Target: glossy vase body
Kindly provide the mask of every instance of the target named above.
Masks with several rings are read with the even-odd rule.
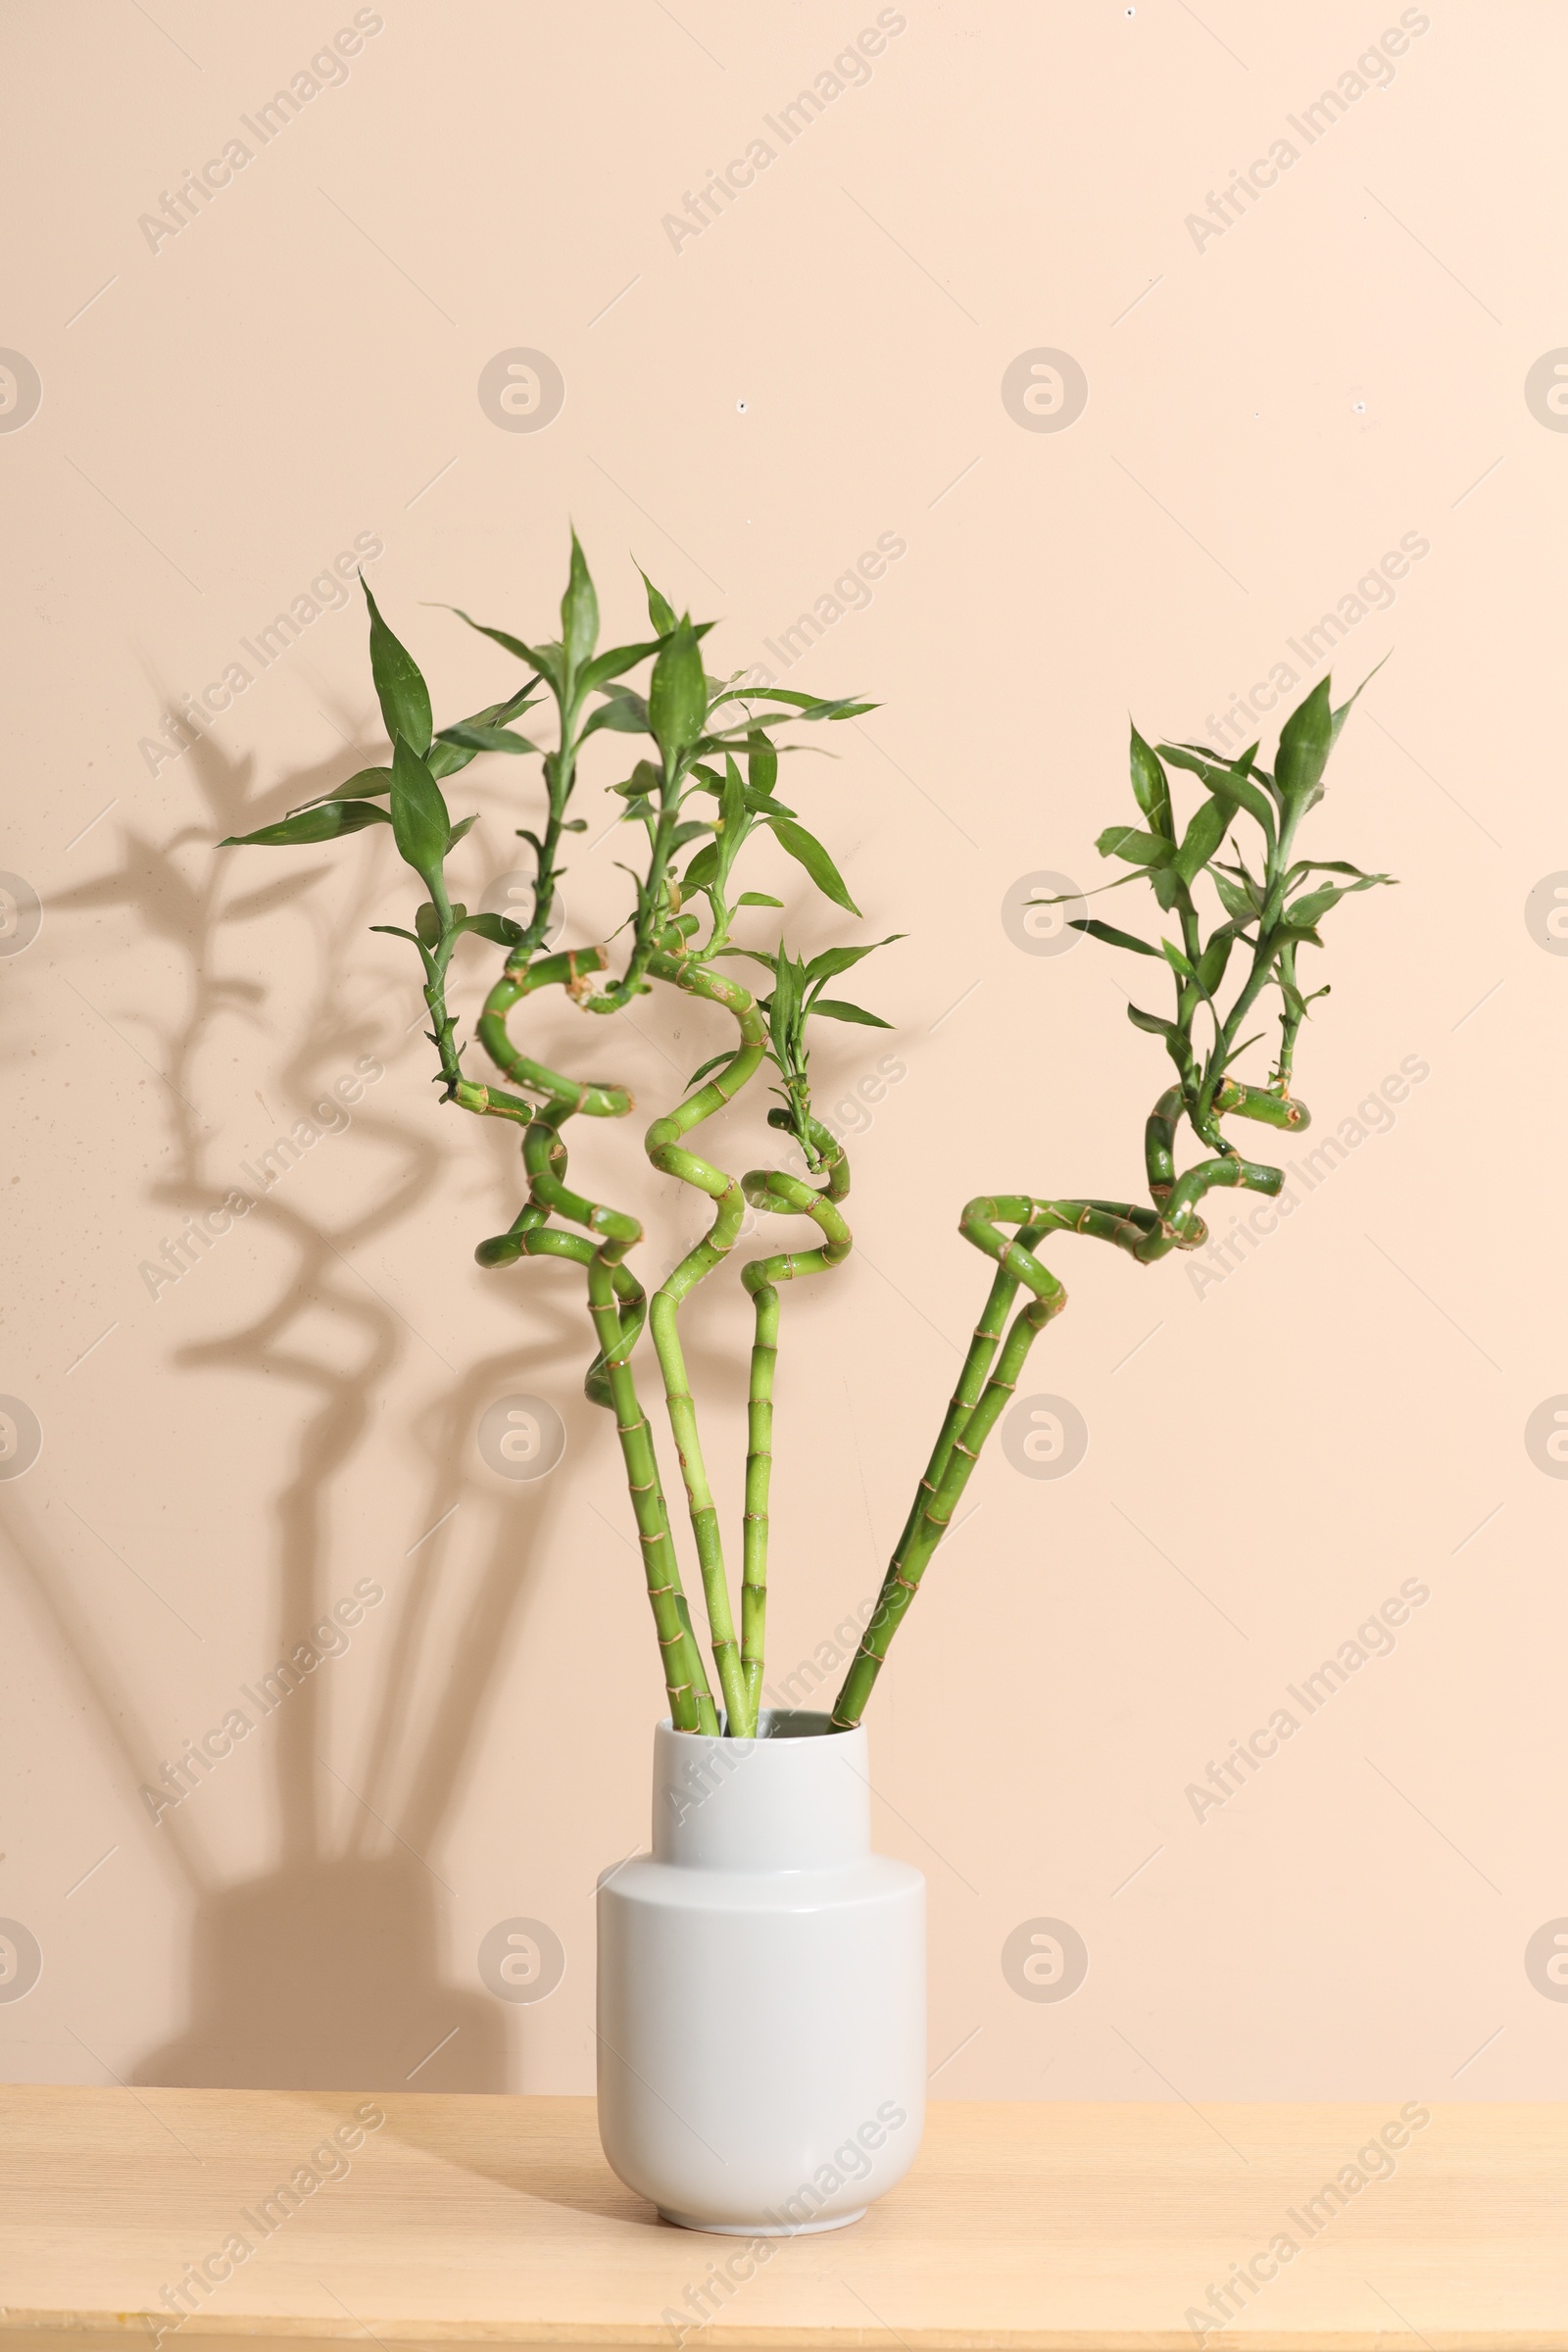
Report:
[[[865,1731],[828,1733],[822,1715],[774,1709],[756,1741],[711,1739],[656,1730],[652,1853],[607,1871],[599,1886],[598,2026],[599,2129],[607,2157],[620,2179],[679,2225],[750,2236],[837,2228],[856,2219],[906,2172],[921,2139],[925,2073],[924,1879],[915,1868],[871,1852]]]

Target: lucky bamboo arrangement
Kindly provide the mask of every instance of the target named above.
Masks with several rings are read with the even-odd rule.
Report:
[[[808,959],[732,939],[738,915],[781,901],[733,884],[746,842],[768,831],[833,904],[858,913],[828,852],[776,792],[784,727],[848,719],[873,707],[708,675],[700,646],[710,626],[679,617],[644,574],[653,638],[598,652],[598,597],[574,534],[559,639],[535,644],[458,615],[521,662],[530,674],[513,695],[437,731],[424,675],[383,620],[367,586],[372,675],[392,759],[228,846],[318,844],[383,823],[426,892],[410,931],[384,925],[417,950],[444,1102],[520,1125],[528,1197],[507,1233],[478,1245],[483,1267],[543,1255],[582,1266],[597,1350],[584,1381],[588,1397],[613,1411],[675,1728],[744,1738],[759,1731],[765,1633],[774,1379],[783,1283],[841,1265],[853,1247],[842,1206],[851,1185],[845,1148],[812,1113],[807,1023],[813,1016],[886,1028],[878,1016],[823,991],[882,942],[831,948]],[[887,1651],[1039,1332],[1066,1298],[1035,1252],[1046,1234],[1067,1230],[1113,1243],[1144,1264],[1207,1238],[1197,1205],[1214,1185],[1278,1193],[1282,1171],[1241,1159],[1218,1127],[1232,1113],[1295,1131],[1308,1116],[1289,1091],[1295,1039],[1312,998],[1298,987],[1296,956],[1339,898],[1390,878],[1293,855],[1298,824],[1322,794],[1322,770],[1350,705],[1332,710],[1325,679],[1284,723],[1274,774],[1198,746],[1132,743],[1132,787],[1145,826],[1111,826],[1097,846],[1148,882],[1182,935],[1154,946],[1092,917],[1074,927],[1167,965],[1175,987],[1171,1018],[1127,1008],[1136,1025],[1163,1038],[1177,1075],[1147,1122],[1150,1205],[998,1195],[969,1202],[959,1228],[998,1267],[942,1429],[831,1720],[836,1729],[858,1724]],[[508,1017],[541,988],[559,986],[585,1013],[614,1014],[659,984],[718,1007],[735,1022],[737,1042],[694,1073],[679,1103],[646,1129],[648,1158],[713,1202],[712,1224],[649,1298],[626,1260],[644,1233],[637,1217],[569,1189],[564,1127],[572,1116],[624,1118],[634,1107],[626,1088],[559,1073],[513,1043]],[[679,1328],[680,1306],[734,1248],[746,1207],[811,1220],[817,1246],[752,1258],[741,1273],[753,1302],[739,1634]],[[583,746],[604,729],[653,741],[621,784],[625,823],[645,838],[618,974],[604,944],[545,954],[566,835],[587,829],[570,808]],[[475,818],[452,823],[440,784],[486,751],[542,760],[543,830],[519,829],[534,857],[533,907],[526,923],[452,902],[444,863]],[[766,1122],[800,1147],[808,1176],[762,1167],[737,1179],[689,1148],[694,1130],[740,1096],[766,1066],[776,1081]],[[710,1684],[687,1600],[652,1432],[631,1360],[647,1323],[686,1494],[714,1669]],[[467,1074],[447,994],[452,956],[467,932],[505,952],[473,1032],[503,1084]],[[1268,988],[1281,996],[1279,1057],[1266,1086],[1233,1076],[1243,1019]],[[548,697],[557,710],[557,743],[543,752],[511,723]],[[1218,855],[1242,815],[1262,832],[1261,871]],[[1196,775],[1206,796],[1178,831],[1165,763]],[[1210,1155],[1177,1176],[1172,1148],[1183,1117]],[[740,957],[760,963],[771,984],[760,998],[716,965]],[[1204,936],[1194,888],[1206,874],[1226,917]],[[1248,966],[1227,1011],[1220,991],[1236,949]],[[1206,1051],[1194,1038],[1200,1012],[1213,1024]],[[646,695],[626,680],[651,662]],[[1006,1325],[1020,1287],[1029,1300]]]

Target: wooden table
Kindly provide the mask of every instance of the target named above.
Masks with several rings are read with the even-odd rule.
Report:
[[[298,2348],[312,2343],[627,2345],[693,2344],[702,2352],[751,2347],[1015,2348],[1015,2352],[1186,2352],[1228,2284],[1232,2321],[1206,2339],[1222,2347],[1357,2352],[1568,2352],[1568,2107],[1441,2106],[1413,2131],[1396,2106],[935,2105],[915,2172],[858,2227],[781,2243],[760,2263],[744,2244],[663,2226],[607,2171],[588,2099],[18,2087],[0,2088],[0,2352],[77,2352],[129,2339],[177,2348],[222,2334]],[[192,2313],[176,2328],[177,2284],[205,2263],[223,2282],[183,2292]]]

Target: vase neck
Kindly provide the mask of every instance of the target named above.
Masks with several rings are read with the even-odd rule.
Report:
[[[870,1834],[866,1737],[863,1728],[828,1735],[824,1718],[772,1710],[762,1716],[763,1737],[735,1740],[675,1732],[665,1722],[656,1732],[652,1850],[657,1860],[689,1867],[745,1870],[825,1869],[855,1862],[869,1851]]]

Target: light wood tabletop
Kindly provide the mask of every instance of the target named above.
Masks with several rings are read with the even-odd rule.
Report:
[[[219,2335],[287,2343],[589,2345],[691,2344],[700,2351],[1009,2347],[1022,2352],[1173,2352],[1201,2340],[1239,2352],[1568,2352],[1568,2107],[937,2104],[912,2175],[861,2223],[832,2234],[752,2243],[668,2228],[608,2172],[587,2098],[0,2087],[0,2352],[81,2352],[115,2341],[177,2348]]]

